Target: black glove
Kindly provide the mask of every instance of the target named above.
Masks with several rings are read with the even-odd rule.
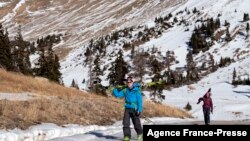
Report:
[[[141,112],[137,111],[136,111],[135,115],[138,116],[140,116]]]

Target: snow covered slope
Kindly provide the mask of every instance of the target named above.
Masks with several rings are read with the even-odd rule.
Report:
[[[220,69],[215,73],[209,75],[200,81],[196,84],[174,89],[170,91],[164,91],[165,96],[166,94],[166,99],[165,103],[176,106],[180,108],[184,108],[188,102],[192,105],[192,109],[190,112],[194,117],[199,120],[203,120],[202,104],[197,105],[198,99],[204,95],[210,87],[212,90],[212,98],[214,105],[214,113],[211,117],[212,121],[214,120],[218,121],[219,120],[239,120],[250,119],[250,110],[249,112],[250,104],[250,86],[241,86],[235,87],[230,84],[232,77],[232,73],[234,68],[239,68],[239,70],[242,74],[250,72],[250,57],[244,60],[236,63],[234,63],[230,66]],[[244,65],[246,67],[240,67]]]
[[[224,21],[226,20],[230,23],[229,32],[233,36],[233,40],[228,43],[224,41],[225,35],[221,36],[219,40],[214,42],[214,45],[206,52],[194,56],[196,63],[198,63],[198,67],[209,61],[209,54],[212,54],[215,62],[219,63],[221,57],[228,57],[233,58],[236,62],[249,57],[250,52],[249,51],[250,46],[249,37],[246,41],[246,22],[242,22],[244,13],[250,13],[250,11],[247,7],[249,0],[236,1],[226,0],[220,1],[212,0],[208,2],[205,0],[195,1],[197,0],[189,0],[178,5],[164,9],[157,15],[151,17],[151,19],[144,23],[138,22],[142,27],[135,28],[132,34],[133,35],[132,39],[126,38],[122,38],[118,40],[118,43],[107,46],[107,55],[102,58],[102,67],[106,65],[110,66],[110,62],[114,61],[118,49],[122,48],[124,42],[128,42],[133,40],[139,32],[144,30],[145,25],[149,28],[154,27],[156,30],[158,27],[154,21],[156,17],[160,16],[164,17],[170,13],[174,16],[169,21],[170,23],[174,21],[175,16],[179,21],[183,19],[187,22],[187,25],[181,24],[174,24],[172,28],[169,28],[164,31],[161,36],[151,38],[150,41],[144,43],[135,49],[138,50],[142,50],[146,51],[153,48],[157,48],[164,57],[167,51],[174,51],[177,63],[171,66],[171,70],[177,67],[184,67],[186,64],[186,55],[188,52],[188,47],[187,42],[189,42],[195,26],[202,25],[197,20],[208,18],[212,18],[215,20],[218,16],[220,14],[221,27],[215,32],[223,31],[225,30]],[[88,80],[88,76],[89,70],[88,66],[83,65],[83,60],[86,59],[79,54],[83,54],[88,43],[81,48],[76,49],[71,52],[66,59],[62,61],[62,67],[63,79],[66,85],[70,85],[73,79],[77,80],[79,87],[85,89],[87,85],[81,83],[83,79]],[[124,59],[131,64],[131,60],[128,56],[131,51],[126,49]],[[109,72],[107,70],[102,78],[104,86],[108,84],[106,77]],[[200,14],[195,14],[192,12],[195,7],[198,10]],[[108,55],[115,57],[107,58]],[[185,9],[191,13],[188,14]]]
[[[190,0],[183,5],[174,10],[173,14],[186,8],[192,9],[196,7],[201,13],[198,17],[182,14],[180,17],[185,19],[191,23],[189,27],[191,29],[188,33],[183,31],[188,27],[181,26],[170,30],[161,37],[140,46],[142,48],[152,48],[153,46],[160,47],[161,51],[172,50],[174,51],[180,64],[186,64],[183,56],[186,56],[186,50],[188,46],[184,44],[190,39],[192,30],[195,24],[197,26],[196,20],[202,17],[211,17],[216,19],[218,14],[221,14],[220,19],[223,26],[226,19],[230,24],[229,30],[234,39],[229,43],[221,41],[216,42],[207,52],[203,53],[201,52],[194,57],[199,66],[204,62],[208,62],[208,53],[213,55],[215,62],[219,62],[221,57],[228,57],[233,58],[236,62],[224,68],[220,68],[215,72],[207,76],[197,83],[189,86],[184,86],[180,88],[173,89],[170,91],[164,91],[166,98],[166,104],[174,105],[180,108],[184,108],[189,101],[193,109],[190,111],[195,118],[202,120],[203,118],[202,106],[197,104],[198,98],[203,96],[209,88],[212,88],[212,97],[214,101],[215,110],[211,120],[235,120],[250,119],[250,113],[248,109],[250,108],[250,86],[241,86],[235,87],[230,84],[232,81],[232,74],[235,67],[239,76],[244,77],[249,77],[250,73],[250,40],[246,38],[246,22],[242,22],[244,13],[250,13],[250,9],[248,7],[250,1],[246,0],[238,1],[225,0],[219,1],[213,0],[209,1],[203,0],[198,1],[194,0]],[[223,30],[226,28],[222,26],[219,30]],[[176,66],[175,64],[172,68]]]
[[[217,86],[218,82],[232,82],[232,70],[235,67],[240,76],[248,75],[248,66],[250,51],[250,38],[246,39],[246,22],[242,22],[244,13],[250,13],[248,6],[250,2],[249,0],[234,1],[230,0],[224,0],[220,1],[212,0],[208,1],[204,0],[198,0],[160,1],[147,1],[143,0],[137,1],[132,0],[128,2],[123,0],[109,1],[86,1],[70,0],[60,1],[56,0],[52,1],[36,1],[22,0],[18,1],[12,1],[8,3],[2,2],[2,7],[0,10],[7,11],[9,10],[8,14],[1,15],[1,20],[8,28],[10,32],[15,30],[16,22],[23,26],[24,37],[27,39],[36,39],[37,37],[51,33],[65,33],[64,41],[57,46],[72,47],[73,49],[61,62],[61,71],[63,74],[63,80],[65,85],[70,86],[73,79],[78,83],[81,89],[87,89],[86,83],[81,83],[85,79],[87,82],[89,78],[89,67],[82,62],[86,59],[82,55],[85,51],[90,38],[104,36],[115,30],[133,26],[135,29],[132,34],[132,39],[126,38],[119,39],[117,43],[111,44],[106,47],[107,55],[102,58],[101,69],[105,66],[110,67],[110,63],[114,60],[118,49],[122,48],[124,41],[130,41],[136,38],[137,34],[144,29],[145,24],[149,28],[159,28],[155,22],[155,18],[160,16],[164,17],[170,13],[174,16],[168,20],[170,23],[174,23],[175,16],[178,21],[185,20],[186,24],[172,24],[173,27],[163,31],[161,36],[157,36],[153,37],[148,41],[136,47],[136,50],[145,50],[156,48],[160,51],[163,56],[168,51],[174,51],[177,62],[170,68],[183,67],[186,65],[186,55],[188,51],[188,47],[187,43],[191,37],[194,27],[202,24],[197,20],[209,18],[217,18],[220,14],[221,27],[216,31],[225,31],[224,21],[227,20],[230,24],[229,31],[233,38],[231,42],[224,42],[225,34],[222,35],[218,41],[214,41],[214,45],[205,53],[201,52],[193,57],[198,65],[198,67],[209,61],[209,56],[211,53],[216,63],[219,62],[221,57],[229,57],[234,59],[236,63],[232,64],[226,68],[221,68],[200,81],[197,85],[202,85],[199,83],[206,83],[210,79],[209,84]],[[130,65],[132,61],[129,56],[130,50],[124,50],[124,58]],[[107,75],[109,73],[108,69],[101,78],[104,85],[108,85]],[[224,88],[228,90],[231,85],[222,83]],[[193,92],[198,94],[203,93],[207,88],[207,84],[204,89],[198,92]],[[180,88],[172,91],[186,90],[187,86]],[[195,7],[200,12],[196,13],[192,12]],[[231,94],[235,94],[231,87]]]
[[[115,141],[123,139],[122,122],[120,121],[110,126],[101,126],[93,125],[87,126],[71,125],[67,125],[63,127],[60,127],[56,125],[47,123],[36,126],[33,126],[26,130],[25,131],[17,129],[9,131],[0,131],[0,140],[7,141],[18,141],[22,140],[29,141],[39,141],[43,140],[56,141],[76,141],[80,140],[89,141]],[[174,125],[191,125],[198,124],[200,125],[205,124],[201,121],[197,121],[190,119],[185,119],[165,118],[150,118],[150,120],[157,124]],[[250,124],[250,120],[246,121],[222,121],[212,122],[213,125],[220,124],[218,125],[225,124]],[[131,124],[132,140],[136,140],[136,133]],[[142,123],[146,125],[151,124],[142,119]]]
[[[68,0],[61,1],[57,0],[51,1],[46,0],[42,1],[18,0],[19,1],[1,2],[1,20],[8,29],[12,37],[17,29],[18,24],[22,25],[22,31],[26,40],[35,40],[39,37],[54,33],[63,33],[64,37],[62,42],[54,47],[60,56],[64,57],[66,52],[67,57],[61,59],[63,78],[64,82],[68,87],[74,78],[78,83],[81,89],[87,89],[86,85],[81,83],[83,79],[88,80],[88,76],[89,68],[83,64],[84,57],[81,56],[86,49],[89,39],[104,36],[110,34],[113,30],[121,29],[132,26],[145,25],[149,28],[156,27],[155,18],[160,16],[164,17],[170,13],[174,14],[170,21],[172,22],[175,16],[179,21],[183,19],[187,21],[188,25],[175,25],[163,32],[161,36],[152,38],[151,40],[137,47],[137,50],[143,49],[146,50],[156,47],[164,56],[167,51],[174,51],[176,59],[179,63],[172,65],[171,69],[178,67],[182,67],[186,65],[187,44],[195,26],[201,24],[196,22],[198,19],[212,18],[216,19],[220,13],[221,26],[226,19],[230,24],[229,31],[235,37],[230,43],[220,42],[216,42],[207,53],[201,53],[195,57],[197,62],[205,62],[204,58],[208,59],[208,52],[211,52],[216,62],[219,62],[221,57],[233,57],[237,59],[245,58],[249,56],[249,39],[245,41],[246,31],[246,23],[242,22],[244,13],[250,13],[249,7],[248,9],[249,0],[236,1],[226,0],[219,1],[213,0],[208,2],[204,0],[199,1],[195,0],[161,1],[149,1],[143,0],[135,1],[113,0],[105,1],[90,1]],[[107,56],[112,53],[114,49],[121,48],[122,44],[120,43],[106,48],[109,52]],[[102,58],[103,66],[109,64],[114,58],[110,58]],[[193,14],[192,10],[196,8],[201,14]],[[106,75],[101,78],[107,86]],[[137,33],[144,29],[136,29],[133,34]],[[222,26],[219,30],[224,30],[227,28]],[[130,51],[126,51],[125,54],[129,54]],[[189,14],[184,10],[187,10],[191,13]],[[127,62],[131,61],[128,57]],[[67,54],[71,49],[71,53]],[[189,29],[189,31],[184,30]]]
[[[24,37],[31,40],[43,35],[53,32],[58,33],[65,33],[66,37],[60,47],[73,47],[72,51],[61,62],[64,83],[69,86],[74,78],[77,81],[81,89],[87,89],[86,83],[82,83],[83,79],[88,80],[89,66],[84,66],[83,60],[86,58],[80,55],[85,52],[89,39],[96,37],[100,37],[108,34],[116,29],[121,29],[132,26],[136,27],[132,34],[135,35],[144,28],[137,28],[138,25],[158,28],[154,21],[156,17],[169,15],[170,11],[174,16],[170,19],[170,23],[174,21],[175,16],[179,21],[183,19],[187,21],[188,25],[180,24],[174,24],[172,28],[165,29],[161,36],[155,37],[137,47],[136,50],[157,48],[164,56],[168,50],[174,51],[176,58],[179,63],[175,63],[170,69],[186,66],[186,55],[188,51],[188,47],[187,43],[191,37],[194,27],[202,24],[196,21],[201,19],[212,18],[216,19],[220,14],[221,27],[216,31],[224,31],[227,27],[223,25],[226,19],[230,24],[229,31],[233,38],[230,42],[225,42],[225,34],[222,35],[207,52],[198,54],[193,57],[200,67],[204,62],[208,62],[210,53],[214,58],[215,62],[219,62],[221,57],[228,57],[233,58],[235,62],[208,75],[195,84],[184,86],[170,90],[163,90],[166,97],[165,103],[182,108],[189,102],[192,107],[191,113],[194,117],[191,123],[188,118],[183,121],[178,121],[166,119],[158,124],[191,124],[198,121],[202,123],[203,117],[202,108],[201,104],[197,105],[198,98],[204,95],[208,88],[212,88],[212,97],[214,104],[214,112],[211,116],[212,124],[222,120],[219,124],[228,123],[237,124],[250,119],[250,86],[241,86],[235,87],[231,85],[233,69],[236,68],[238,76],[245,77],[249,76],[250,68],[250,38],[246,39],[246,22],[243,22],[243,13],[250,13],[249,4],[250,0],[187,0],[170,2],[161,0],[151,1],[142,0],[137,1],[133,0],[128,3],[124,0],[108,1],[103,0],[97,1],[88,1],[85,5],[76,0],[72,0],[61,2],[56,0],[46,3],[45,6],[34,7],[32,2],[28,1],[18,1],[10,11],[11,17],[2,16],[2,21],[8,26],[10,30],[15,31],[12,27],[16,21],[22,24],[24,28]],[[57,136],[48,136],[48,139],[65,136],[80,134],[72,137],[53,139],[56,140],[75,140],[79,139],[90,140],[111,140],[122,136],[121,128],[118,129],[113,126],[106,127],[92,126],[89,131],[87,127],[80,131],[78,127],[68,130],[67,129],[54,132],[54,130],[47,130],[46,125],[42,130]],[[116,54],[119,48],[122,48],[123,41],[129,41],[129,38],[121,38],[117,44],[112,44],[107,47],[107,56],[102,58],[102,69],[105,65],[109,65],[115,58],[115,55],[111,55],[114,50]],[[15,131],[9,135],[5,131],[1,131],[3,137],[10,137],[17,132],[14,140],[18,138],[34,138],[34,135],[43,135],[43,132],[36,132],[39,130],[34,130],[34,134],[29,132],[26,134],[21,131]],[[129,56],[130,50],[124,50],[124,59],[131,64],[131,60]],[[107,70],[102,78],[104,84],[108,84],[106,79],[108,72]],[[195,14],[191,11],[195,8],[201,12]],[[190,14],[184,12],[186,8],[190,11]],[[22,8],[26,4],[30,6]],[[76,129],[82,133],[75,132]],[[121,127],[121,122],[117,126]],[[108,57],[109,54],[114,57]],[[15,9],[16,6],[20,8]],[[51,127],[54,129],[58,127]],[[22,19],[26,15],[26,18]]]
[[[65,34],[65,42],[63,45],[59,45],[59,48],[75,48],[82,47],[83,44],[92,37],[100,36],[110,32],[111,31],[122,26],[134,25],[138,21],[144,22],[154,15],[156,15],[166,8],[179,3],[185,0],[179,0],[173,1],[167,0],[163,1],[157,0],[153,1],[143,0],[131,0],[129,1],[123,0],[52,0],[12,0],[9,2],[0,2],[0,22],[3,22],[8,29],[10,34],[14,34],[17,29],[18,25],[21,25],[24,39],[29,40],[36,40],[40,37],[55,33],[61,33]]]

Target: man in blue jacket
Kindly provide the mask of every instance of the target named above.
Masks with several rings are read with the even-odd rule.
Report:
[[[137,133],[137,137],[139,141],[142,141],[142,134],[143,132],[140,120],[140,117],[139,117],[142,111],[142,96],[140,90],[140,85],[137,83],[134,84],[132,78],[133,77],[128,77],[126,81],[127,87],[124,89],[120,91],[119,92],[116,88],[113,90],[113,94],[118,98],[122,98],[125,97],[125,110],[123,120],[123,125],[124,141],[129,141],[131,137],[130,124],[130,118],[131,118],[134,125],[134,127]]]

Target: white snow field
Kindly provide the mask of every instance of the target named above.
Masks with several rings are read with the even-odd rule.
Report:
[[[198,98],[203,96],[210,87],[212,90],[212,97],[214,105],[214,111],[211,117],[211,124],[250,124],[250,86],[239,86],[235,87],[230,84],[232,80],[232,74],[235,67],[238,75],[248,77],[250,70],[250,43],[249,39],[245,39],[246,32],[245,27],[246,23],[242,22],[244,13],[250,13],[250,0],[184,0],[170,8],[161,9],[156,16],[150,15],[144,22],[150,27],[155,26],[154,17],[162,15],[164,16],[170,12],[174,15],[181,10],[184,10],[187,6],[190,10],[196,7],[197,9],[202,11],[198,18],[192,14],[188,15],[186,13],[176,16],[180,19],[185,18],[189,23],[189,27],[179,26],[175,26],[163,33],[159,38],[153,39],[139,46],[138,50],[142,49],[146,50],[156,47],[164,54],[169,50],[175,52],[176,59],[180,62],[170,67],[173,69],[177,67],[182,67],[186,65],[185,59],[187,52],[187,47],[186,42],[190,39],[196,20],[204,16],[216,18],[220,14],[221,26],[226,19],[230,24],[229,32],[235,37],[230,43],[222,42],[216,42],[206,53],[193,56],[200,66],[208,57],[208,53],[212,54],[217,63],[221,57],[231,57],[236,61],[228,66],[223,68],[219,68],[216,72],[212,73],[205,77],[195,84],[169,90],[164,90],[164,94],[167,98],[163,103],[183,109],[189,101],[193,109],[189,111],[194,118],[190,119],[160,118],[150,118],[157,124],[203,124],[202,104],[197,105]],[[65,125],[65,127],[60,127],[53,124],[47,123],[40,125],[31,127],[24,131],[19,129],[9,130],[0,130],[0,141],[40,141],[44,140],[59,141],[75,141],[82,140],[86,141],[121,140],[123,136],[121,120],[113,125],[109,126],[103,126],[93,125],[89,126],[69,125]],[[115,17],[110,18],[107,14],[108,19],[103,21],[95,26],[92,21],[93,26],[71,29],[69,33],[75,34],[80,31],[79,36],[72,36],[72,42],[66,42],[66,46],[75,47],[65,59],[61,61],[64,85],[69,86],[74,78],[77,81],[81,89],[87,89],[86,83],[81,83],[85,78],[88,82],[88,76],[89,68],[83,65],[84,57],[79,58],[79,55],[85,51],[87,43],[83,35],[91,32],[91,37],[108,24],[116,20]],[[157,5],[160,0],[157,0],[140,9],[127,14],[126,17],[130,20],[136,15],[150,7]],[[111,54],[113,50],[121,48],[119,45],[110,45],[107,49],[107,54]],[[57,32],[61,29],[67,28],[59,23],[51,26]],[[3,18],[1,21],[10,22],[6,19],[14,17],[16,7],[13,12]],[[74,14],[73,12],[53,22],[64,21]],[[115,57],[111,58],[109,61],[107,57],[102,60],[103,63],[101,67],[113,61]],[[117,29],[132,25],[136,25],[135,19],[132,23],[122,25],[115,28]],[[29,35],[33,33],[37,35],[35,29],[23,35],[30,39]],[[120,0],[109,7],[107,5],[105,10],[109,10],[117,4],[122,2]],[[88,19],[78,20],[86,23],[91,21],[91,16],[97,16],[92,14]],[[40,25],[35,25],[27,24],[25,30],[30,26],[34,29]],[[101,77],[105,86],[109,83],[105,80],[107,75]],[[124,55],[125,60],[129,62],[127,50]],[[26,2],[23,0],[17,4],[17,8]],[[38,11],[37,13],[33,12],[30,14],[40,14],[45,11]],[[142,124],[152,124],[148,123],[142,118]],[[44,34],[49,32],[49,29],[43,31]],[[187,28],[191,29],[185,33],[184,31]],[[6,3],[0,3],[1,8]],[[218,30],[224,30],[226,27],[222,27]],[[73,24],[74,19],[67,27]],[[133,139],[136,135],[133,130]],[[1,97],[9,97],[9,95],[4,95]],[[147,98],[149,92],[145,92]],[[118,19],[122,22],[122,17]],[[104,74],[108,74],[107,70]]]
[[[194,0],[187,0],[172,7],[163,9],[159,14],[154,16],[144,24],[139,22],[138,24],[142,26],[146,25],[149,27],[155,26],[154,19],[158,16],[166,16],[171,12],[174,16],[169,20],[173,22],[173,17],[180,11],[184,11],[186,7],[191,11],[190,15],[185,12],[176,16],[179,20],[185,19],[189,25],[187,26],[174,24],[173,28],[167,29],[160,37],[152,39],[136,48],[137,51],[142,50],[146,51],[149,49],[156,48],[160,51],[162,55],[165,55],[167,51],[174,51],[177,63],[172,65],[170,68],[174,70],[178,67],[184,67],[186,64],[186,55],[188,52],[188,47],[187,43],[191,37],[194,27],[198,25],[195,21],[203,17],[216,19],[220,13],[221,14],[220,18],[221,26],[218,31],[227,29],[224,25],[225,19],[230,23],[229,32],[234,38],[231,42],[227,43],[228,42],[215,41],[213,46],[205,53],[200,53],[194,56],[194,59],[198,62],[198,66],[201,66],[203,62],[209,61],[209,53],[212,54],[215,62],[219,62],[222,57],[228,57],[232,58],[237,62],[240,60],[244,60],[250,56],[250,44],[249,37],[246,41],[246,23],[242,22],[244,13],[250,13],[250,9],[246,6],[250,4],[249,0],[234,1],[228,0],[217,1],[213,0],[209,1],[203,0],[198,1]],[[86,49],[89,43],[84,43],[84,47],[74,49],[65,59],[61,61],[61,71],[63,75],[63,80],[65,85],[70,86],[73,79],[77,81],[81,89],[87,89],[87,83],[83,83],[82,82],[84,78],[88,83],[89,77],[89,65],[85,66],[84,63],[85,57],[79,57]],[[107,54],[101,61],[101,68],[115,60],[116,54],[121,47],[122,50],[122,45],[124,41],[130,41],[134,39],[122,38],[117,41],[119,43],[109,45],[106,50]],[[101,77],[103,85],[108,85],[107,76],[109,72],[107,69]],[[132,61],[129,56],[130,50],[124,52],[124,58],[129,65]],[[195,8],[201,11],[201,15],[194,14],[191,12]],[[137,28],[133,31],[133,35],[144,29],[145,28]],[[145,75],[143,81],[147,80]],[[188,27],[189,31],[185,31]],[[113,57],[106,57],[110,55]],[[135,22],[134,25],[138,25]],[[223,35],[221,39],[224,39]]]

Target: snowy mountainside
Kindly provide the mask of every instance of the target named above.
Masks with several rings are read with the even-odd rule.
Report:
[[[106,34],[122,26],[134,25],[138,21],[144,22],[154,15],[156,15],[166,8],[186,1],[183,0],[172,1],[168,0],[162,1],[158,0],[154,1],[142,0],[131,0],[129,1],[123,0],[55,0],[8,0],[10,1],[0,0],[0,20],[8,30],[12,38],[19,24],[21,26],[23,35],[25,40],[34,41],[43,36],[51,34],[64,34],[64,43],[54,47],[60,49],[59,54],[61,50],[71,48],[69,49],[79,48],[91,38]]]
[[[0,15],[1,20],[8,29],[10,34],[13,34],[19,23],[22,27],[23,36],[27,40],[35,40],[39,37],[54,33],[62,33],[64,37],[62,42],[58,44],[54,47],[61,56],[65,56],[61,61],[63,77],[64,82],[68,87],[74,78],[77,81],[81,89],[85,89],[88,87],[81,81],[89,79],[89,67],[83,62],[85,59],[84,54],[91,38],[96,39],[110,35],[116,31],[132,27],[134,28],[131,34],[132,38],[128,37],[119,38],[118,42],[106,46],[107,55],[101,57],[101,68],[110,67],[110,63],[114,60],[117,52],[126,43],[131,42],[137,38],[140,31],[144,34],[147,33],[143,31],[147,28],[151,33],[151,29],[155,30],[154,35],[149,36],[150,40],[135,44],[135,50],[142,50],[147,51],[155,48],[162,54],[157,58],[162,61],[165,56],[167,51],[174,51],[175,62],[170,67],[172,70],[186,66],[186,57],[188,47],[187,42],[189,42],[195,27],[202,24],[198,20],[209,18],[216,19],[220,14],[221,27],[215,32],[224,31],[227,27],[223,25],[226,19],[230,24],[229,31],[233,37],[233,41],[228,43],[223,40],[225,33],[221,36],[219,41],[215,41],[213,46],[207,52],[196,55],[194,57],[199,66],[208,61],[211,53],[216,63],[219,63],[221,57],[229,57],[239,59],[246,58],[249,54],[249,40],[244,39],[247,34],[245,30],[246,26],[246,22],[242,22],[244,13],[249,13],[247,6],[249,2],[247,0],[237,1],[224,0],[219,2],[214,0],[208,2],[204,0],[198,1],[194,0],[166,1],[147,1],[143,0],[126,2],[121,0],[117,1],[78,1],[80,0],[60,1],[56,0],[52,1],[40,1],[20,0],[18,1],[2,1],[0,10],[2,14]],[[156,17],[166,17],[170,12],[174,16],[163,22],[168,24],[163,26],[154,22]],[[124,58],[132,68],[133,66],[131,59],[129,56],[131,49],[125,49]],[[103,85],[108,85],[107,75],[110,71],[105,71],[103,76],[100,76]],[[145,81],[151,78],[147,73],[144,78]],[[193,11],[195,7],[198,11],[196,14]],[[72,51],[67,55],[67,54],[72,48]],[[155,33],[159,31],[163,33]]]
[[[221,57],[229,57],[235,61],[238,62],[249,57],[249,49],[250,45],[249,38],[246,39],[246,22],[243,22],[243,17],[244,13],[250,13],[250,11],[247,7],[249,0],[237,1],[232,1],[228,0],[218,1],[213,0],[208,2],[204,0],[199,1],[193,0],[189,0],[184,3],[173,7],[164,9],[161,13],[144,23],[139,22],[137,26],[133,26],[121,27],[120,30],[133,27],[133,30],[129,33],[130,37],[125,37],[121,35],[117,41],[106,45],[106,55],[101,58],[101,70],[106,66],[110,67],[110,63],[114,61],[120,48],[124,51],[124,60],[133,67],[132,60],[130,56],[131,52],[131,49],[124,49],[123,47],[127,42],[133,43],[138,37],[141,31],[144,35],[150,32],[152,28],[154,34],[149,35],[149,40],[136,44],[135,49],[137,52],[142,50],[150,52],[154,49],[156,49],[158,53],[151,53],[156,55],[159,60],[163,61],[167,51],[173,51],[176,61],[169,67],[174,70],[186,66],[186,55],[189,49],[188,43],[195,28],[201,26],[201,19],[205,20],[209,18],[217,19],[219,17],[221,25],[215,32],[216,35],[219,31],[224,31],[228,28],[233,40],[229,42],[225,42],[226,35],[225,31],[219,38],[219,40],[215,40],[207,52],[201,52],[198,54],[194,54],[194,59],[197,64],[197,67],[201,67],[205,63],[207,67],[209,64],[211,54],[216,64],[220,62]],[[69,54],[68,58],[62,61],[62,67],[63,79],[66,85],[70,85],[73,79],[77,81],[81,89],[87,89],[86,83],[82,83],[83,79],[88,80],[89,78],[89,66],[84,63],[85,58],[83,55],[90,43],[87,43],[81,48],[76,49]],[[107,69],[101,77],[103,85],[108,85],[107,75],[110,73]],[[166,17],[171,13],[173,16],[166,20],[161,24],[155,22],[155,18]],[[146,81],[152,77],[146,74],[143,80]],[[225,20],[230,23],[229,27],[224,25]],[[98,39],[94,37],[94,41],[98,41]],[[198,12],[194,13],[195,8]],[[230,76],[231,72],[226,75]],[[149,32],[145,32],[148,28]],[[106,35],[112,35],[112,33]]]
[[[249,0],[190,0],[176,1],[171,6],[165,1],[160,0],[152,1],[140,0],[134,0],[127,4],[125,0],[110,1],[98,0],[90,2],[84,6],[93,5],[88,10],[92,12],[81,15],[81,8],[76,5],[82,1],[78,0],[63,0],[61,5],[60,0],[53,0],[51,6],[40,7],[40,10],[31,12],[33,22],[33,26],[28,22],[24,25],[24,38],[29,39],[36,38],[40,36],[52,32],[65,33],[69,38],[58,45],[61,47],[71,47],[72,49],[68,55],[61,60],[61,71],[63,75],[63,80],[65,85],[70,86],[73,79],[78,83],[80,89],[84,90],[88,88],[88,83],[91,72],[94,65],[93,61],[97,55],[101,55],[100,64],[100,68],[105,71],[100,77],[102,81],[101,84],[105,86],[109,85],[107,78],[112,62],[115,60],[120,48],[123,51],[124,59],[129,65],[130,72],[134,72],[134,65],[131,56],[132,47],[125,47],[129,43],[135,45],[135,52],[144,51],[151,55],[155,55],[158,61],[164,62],[167,52],[170,51],[175,60],[170,63],[170,70],[184,69],[183,74],[186,75],[185,69],[187,64],[186,59],[187,54],[191,50],[189,43],[196,27],[201,27],[204,20],[208,18],[220,19],[220,27],[214,31],[216,38],[206,51],[193,54],[193,58],[197,68],[201,68],[201,79],[195,83],[191,84],[183,85],[177,88],[163,90],[163,94],[167,98],[162,102],[183,109],[188,102],[193,108],[188,112],[195,118],[191,119],[171,119],[167,118],[159,122],[153,118],[149,118],[159,124],[203,124],[203,117],[202,104],[197,104],[198,99],[204,95],[210,87],[212,90],[212,97],[214,105],[214,110],[211,116],[211,124],[249,124],[250,114],[250,87],[247,85],[232,86],[234,68],[237,74],[236,80],[249,78],[250,66],[250,37],[246,39],[247,35],[246,26],[250,21],[243,21],[243,17],[244,13],[250,13],[248,6],[250,2]],[[24,132],[17,129],[10,132],[6,131],[0,131],[4,139],[15,140],[28,138],[44,137],[43,135],[48,135],[46,139],[63,140],[105,140],[112,140],[107,137],[123,137],[121,120],[119,123],[109,127],[97,126],[78,127],[74,125],[63,128],[52,125],[42,125]],[[97,51],[93,54],[91,63],[85,63],[86,58],[85,54],[87,49],[91,43],[92,38],[95,46],[102,41],[102,36],[104,39],[106,55]],[[227,57],[233,60],[229,63],[217,68],[213,71],[206,71],[212,67],[211,62],[218,65],[222,59]],[[146,73],[143,77],[143,82],[150,82],[153,76],[147,63]],[[121,12],[126,6],[130,11],[116,17],[112,14]],[[3,17],[5,25],[12,26],[14,22]],[[226,32],[227,28],[233,40],[226,41],[227,37]],[[10,11],[10,19],[19,19],[21,15],[15,16]],[[100,13],[105,13],[101,22],[97,18]],[[163,68],[161,74],[168,69],[164,63],[162,63]],[[8,4],[0,2],[0,9]],[[149,100],[149,91],[144,91],[144,93]],[[63,16],[57,20],[53,21],[53,19],[59,15]],[[117,40],[110,39],[117,33]],[[24,4],[30,4],[30,0],[26,0]],[[137,3],[140,6],[136,7],[130,6]],[[63,9],[67,6],[72,12]],[[160,17],[167,18],[161,22]],[[124,5],[123,9],[116,5]],[[225,25],[226,20],[231,26]],[[11,1],[16,3],[25,1],[21,1]],[[81,22],[85,23],[90,22],[85,26]],[[69,20],[69,24],[63,23]],[[95,1],[99,5],[94,5]],[[19,9],[15,14],[19,14]],[[40,27],[42,23],[45,27]],[[30,26],[32,30],[28,32]],[[123,20],[124,16],[128,18]],[[104,136],[95,136],[100,134]],[[76,2],[75,6],[72,2]],[[196,13],[193,9],[197,9]],[[168,16],[171,12],[172,16]]]
[[[250,69],[249,70],[250,64],[250,58],[249,58],[233,63],[228,67],[218,69],[216,73],[210,74],[204,78],[196,84],[185,86],[171,90],[172,91],[166,90],[163,92],[166,97],[165,103],[176,106],[180,108],[184,108],[188,101],[192,107],[192,109],[190,112],[196,119],[203,120],[202,104],[197,105],[198,98],[203,96],[207,91],[210,87],[212,90],[212,97],[214,108],[214,112],[212,116],[211,114],[212,121],[217,120],[241,120],[250,119],[250,115],[249,110],[250,106],[249,101],[250,103],[249,95],[250,97],[250,91],[249,93],[250,87],[248,86],[238,86],[236,87],[230,84],[232,79],[232,73],[234,68],[238,68],[238,73],[244,76],[245,74],[249,73]]]

